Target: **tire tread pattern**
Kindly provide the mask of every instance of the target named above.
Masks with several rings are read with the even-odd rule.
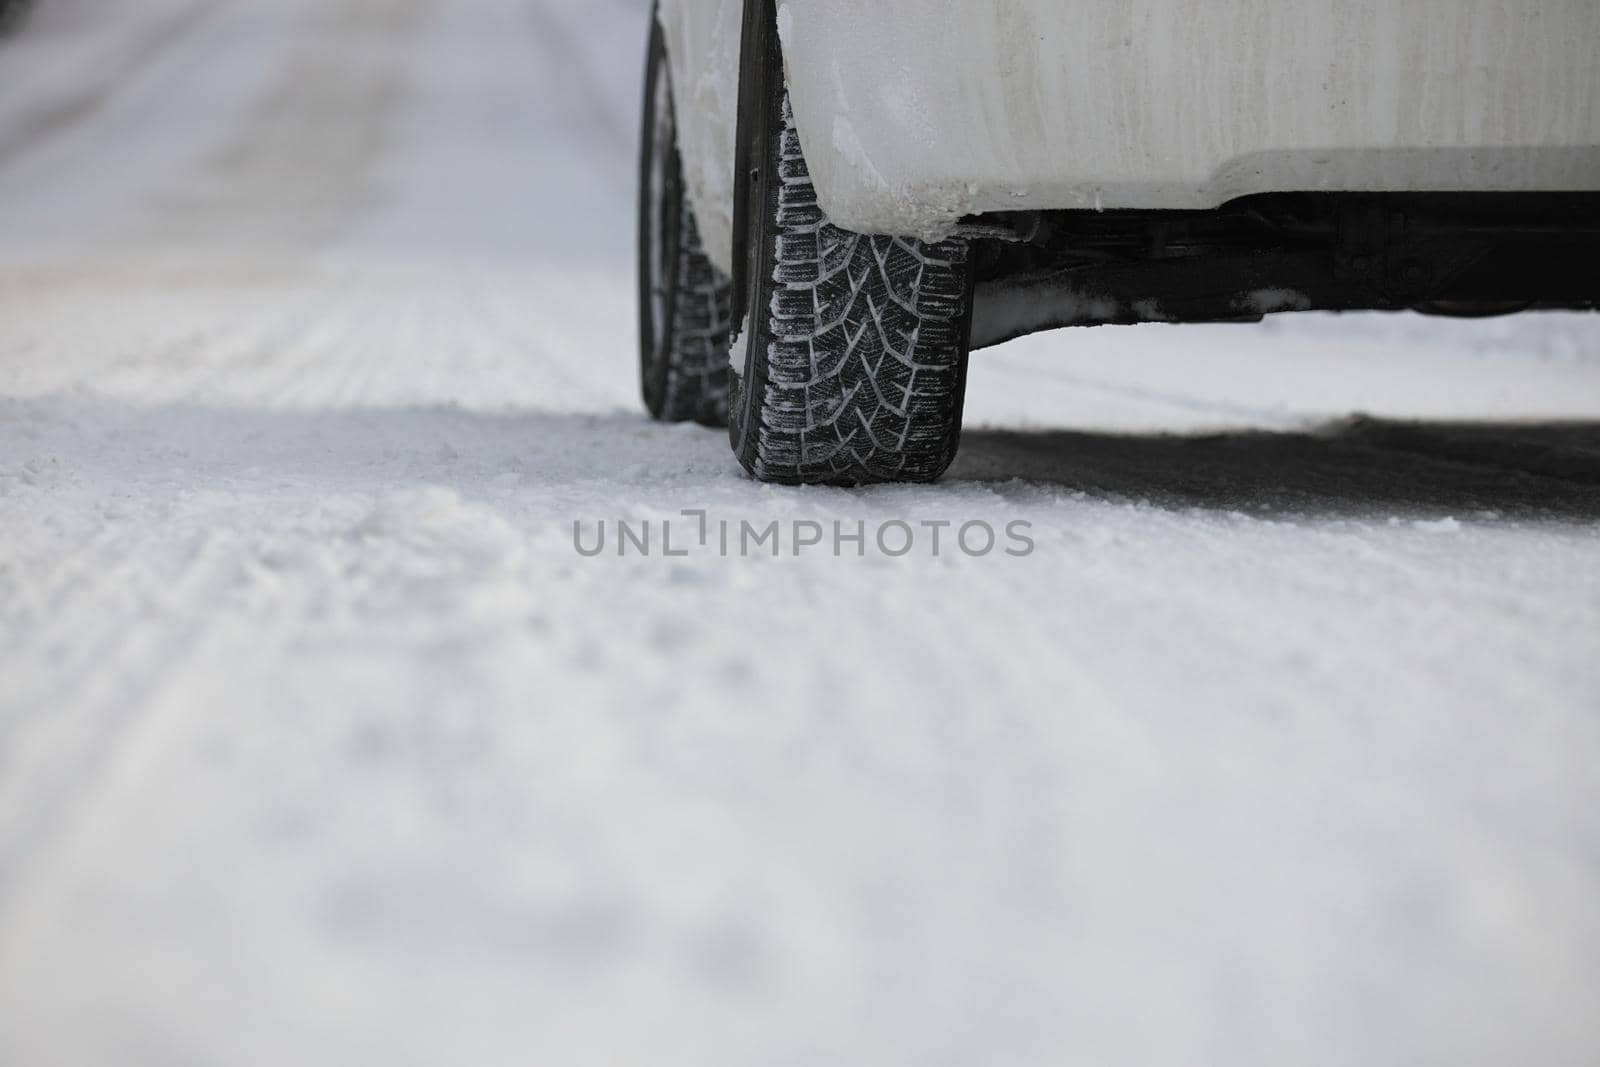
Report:
[[[696,421],[709,426],[727,425],[729,377],[728,353],[731,330],[731,281],[708,259],[690,206],[685,198],[679,211],[677,282],[671,298],[670,350],[662,417],[667,421]]]
[[[755,476],[767,481],[853,485],[872,482],[933,480],[950,465],[958,445],[970,314],[968,244],[958,238],[934,243],[905,238],[856,234],[830,224],[821,209],[803,156],[790,105],[785,98],[779,146],[770,299],[752,341],[765,346],[764,375],[756,374],[762,393],[750,411],[760,425],[746,428],[740,458]]]

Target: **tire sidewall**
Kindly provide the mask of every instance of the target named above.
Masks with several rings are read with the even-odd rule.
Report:
[[[681,260],[680,236],[684,194],[681,161],[677,145],[675,116],[667,114],[674,127],[664,160],[658,160],[659,107],[674,107],[664,36],[657,8],[653,6],[644,92],[638,200],[638,308],[641,393],[647,408],[659,418],[666,404],[672,352],[675,344],[677,293]],[[659,279],[666,297],[660,303],[658,323],[654,287]],[[668,79],[666,93],[661,94],[659,80]],[[660,183],[656,179],[656,165],[662,166]]]
[[[730,438],[735,454],[748,470],[755,461],[759,417],[754,408],[765,394],[768,375],[767,347],[770,337],[763,309],[770,304],[777,235],[770,221],[776,218],[778,205],[777,140],[781,133],[785,86],[773,0],[757,0],[750,6],[762,23],[755,38],[762,46],[748,49],[741,59],[741,95],[748,94],[754,102],[748,113],[748,128],[739,131],[751,170],[736,177],[748,184],[744,221],[745,249],[735,251],[747,258],[744,312],[744,358],[741,373],[735,375],[729,413]]]

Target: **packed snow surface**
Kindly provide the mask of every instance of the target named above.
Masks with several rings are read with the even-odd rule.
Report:
[[[635,400],[631,206],[645,10],[636,0],[43,0],[32,26],[0,47],[0,1064],[17,1065],[1103,1065],[1580,1064],[1600,1041],[1600,328],[1578,315],[1463,323],[1369,317],[1281,319],[1261,327],[1144,328],[1047,334],[974,357],[963,457],[941,486],[854,492],[765,488],[741,477],[720,432],[649,424]],[[685,509],[714,529],[779,525],[783,555],[723,556]],[[1022,522],[1034,551],[966,552],[956,531]],[[655,535],[651,557],[574,549],[619,520]],[[826,548],[790,551],[820,527]]]

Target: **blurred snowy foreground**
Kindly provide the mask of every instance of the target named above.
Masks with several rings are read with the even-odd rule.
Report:
[[[963,458],[943,485],[857,492],[774,490],[741,477],[719,432],[650,425],[634,400],[630,195],[643,0],[43,0],[30,26],[0,47],[0,1057],[4,1065],[1089,1065],[1593,1064],[1600,1027],[1600,320],[1561,315],[1472,323],[1366,317],[1059,333],[975,356]],[[1031,554],[843,552],[581,556],[573,524],[665,522],[688,508],[737,524],[1028,524]]]

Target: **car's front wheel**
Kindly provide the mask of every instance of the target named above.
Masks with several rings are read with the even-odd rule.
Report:
[[[641,391],[648,411],[659,420],[677,422],[692,420],[715,426],[725,425],[727,415],[729,322],[731,303],[730,281],[706,256],[684,182],[667,56],[660,24],[653,14],[646,79],[639,196],[639,258],[638,269]]]
[[[742,124],[747,268],[746,319],[733,354],[737,372],[730,405],[730,434],[736,454],[749,473],[767,482],[841,484],[932,481],[954,460],[959,442],[970,330],[972,284],[967,241],[954,238],[938,242],[854,233],[830,224],[819,207],[783,84],[771,3],[760,3],[769,24],[755,38],[767,47],[746,46],[743,93],[756,93],[756,107],[746,107]]]

